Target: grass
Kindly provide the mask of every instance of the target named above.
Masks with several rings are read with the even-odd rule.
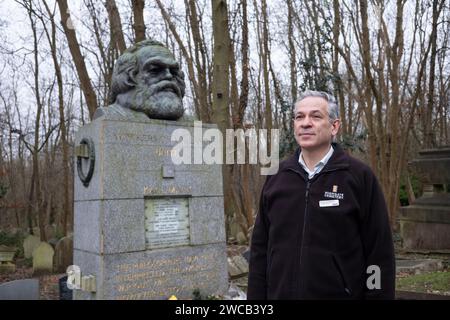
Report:
[[[426,293],[433,293],[450,295],[450,271],[438,271],[436,272],[430,272],[421,274],[406,276],[401,278],[397,278],[397,290],[406,291],[410,291]]]

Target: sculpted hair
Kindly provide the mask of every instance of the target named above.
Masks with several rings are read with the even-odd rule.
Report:
[[[294,105],[294,112],[296,104],[307,97],[320,97],[325,99],[328,103],[328,110],[330,121],[333,121],[339,118],[339,110],[338,105],[335,98],[330,94],[326,92],[322,91],[320,91],[306,90],[300,94],[300,96],[297,100]]]
[[[159,46],[166,48],[162,43],[152,39],[148,39],[137,43],[129,48],[118,58],[114,67],[111,84],[111,93],[109,101],[112,105],[119,94],[128,92],[128,91],[136,86],[135,77],[138,72],[138,63],[137,52],[142,48],[149,46]],[[176,76],[176,79],[184,96],[185,85],[184,82],[184,75],[180,70],[180,74]]]

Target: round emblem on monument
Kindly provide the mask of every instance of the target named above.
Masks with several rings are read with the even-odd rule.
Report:
[[[77,163],[77,169],[78,175],[84,186],[88,187],[90,181],[93,175],[95,163],[95,152],[93,140],[89,138],[83,138],[80,142],[76,149]],[[86,176],[83,171],[83,159],[87,159],[89,163],[87,173]]]

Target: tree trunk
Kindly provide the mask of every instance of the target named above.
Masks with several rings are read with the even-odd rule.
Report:
[[[40,231],[40,237],[42,241],[47,241],[47,237],[45,231],[45,214],[41,207],[41,189],[39,169],[39,159],[38,155],[39,151],[39,137],[41,116],[43,107],[40,94],[39,73],[39,64],[38,37],[36,27],[36,23],[32,16],[33,15],[32,11],[33,11],[31,2],[30,0],[28,13],[32,28],[34,49],[34,87],[36,103],[37,107],[34,131],[34,141],[33,148],[29,150],[32,152],[32,176],[34,177],[32,185],[30,185],[29,212],[29,216],[31,216],[31,209],[33,190],[35,195],[34,202],[34,212],[38,218],[38,223]]]
[[[424,141],[423,148],[430,148],[435,147],[435,129],[432,125],[432,116],[434,113],[434,96],[435,88],[434,90],[435,82],[435,70],[437,50],[437,29],[438,19],[444,3],[445,1],[433,0],[432,29],[430,37],[431,44],[430,65],[429,83],[428,87],[427,100],[427,105],[425,115]]]
[[[145,0],[132,0],[133,14],[134,20],[133,27],[135,35],[135,40],[136,44],[138,42],[146,39],[145,31],[146,29],[144,21],[144,15],[143,15],[145,4]]]
[[[339,43],[340,29],[341,21],[339,1],[337,0],[333,0],[334,23],[333,24],[333,39],[334,43],[333,50],[333,75],[336,80],[334,81],[335,85],[335,91],[337,94],[337,98],[339,103],[341,124],[342,132],[340,133],[346,137],[349,133],[349,125],[346,117],[344,96],[342,88],[342,80],[339,73],[339,49],[338,51]]]
[[[193,91],[196,111],[197,116],[203,121],[208,122],[210,121],[209,110],[203,110],[200,96],[201,97],[203,93],[198,80],[196,79],[196,75],[194,70],[194,66],[193,57],[189,53],[184,43],[176,29],[175,25],[171,19],[166,9],[162,4],[160,0],[155,0],[157,5],[161,12],[163,18],[174,37],[183,55],[186,60],[188,71],[188,77],[191,82]],[[209,108],[209,104],[207,107]]]
[[[213,67],[212,99],[213,119],[221,131],[224,137],[229,123],[229,117],[228,113],[229,109],[229,64],[230,42],[228,24],[227,2],[224,0],[212,0],[212,13],[213,35],[214,46]],[[230,188],[232,182],[231,175],[231,168],[225,164],[222,166],[223,178],[224,194],[225,216],[230,217],[233,213],[233,208],[231,199],[233,199],[232,188]],[[224,156],[226,150],[224,145]]]
[[[60,11],[61,19],[61,23],[68,42],[69,48],[76,68],[80,83],[81,88],[83,92],[89,112],[90,118],[91,120],[93,116],[97,107],[97,99],[96,94],[93,88],[85,63],[84,58],[81,53],[80,46],[77,39],[75,31],[69,23],[70,19],[69,9],[67,4],[67,0],[57,0],[58,6]]]
[[[263,74],[264,84],[265,106],[265,130],[266,128],[268,133],[267,138],[267,150],[270,150],[270,146],[271,136],[270,131],[272,128],[272,117],[271,98],[270,91],[269,68],[269,61],[270,57],[269,46],[269,37],[268,22],[267,5],[266,0],[262,0],[262,6],[261,10],[262,18],[262,33],[263,35],[262,40],[262,44]]]
[[[124,37],[122,25],[120,16],[115,0],[107,0],[104,2],[108,15],[111,33],[111,36],[115,44],[115,45],[121,55],[126,49],[126,45]]]
[[[241,62],[242,70],[241,69],[242,75],[240,87],[239,107],[238,118],[237,122],[242,123],[247,106],[248,102],[249,81],[248,77],[249,69],[249,57],[248,50],[249,46],[248,31],[247,3],[247,0],[242,0],[241,4],[242,6],[242,43],[241,50],[242,58]]]
[[[67,235],[68,223],[68,217],[71,217],[71,210],[72,206],[70,202],[69,191],[69,177],[70,173],[69,162],[69,148],[67,140],[67,132],[65,115],[64,104],[63,83],[63,79],[59,62],[57,57],[56,46],[56,25],[54,20],[54,16],[51,12],[45,0],[43,1],[50,18],[51,28],[51,39],[47,32],[47,34],[52,56],[58,88],[58,97],[59,103],[58,105],[60,121],[61,139],[63,154],[62,160],[63,174],[63,193],[64,195],[62,215],[62,229],[63,235]],[[43,25],[45,26],[44,20]]]
[[[198,96],[197,96],[199,104],[200,120],[208,122],[210,119],[208,109],[208,88],[207,75],[206,70],[207,66],[205,54],[206,49],[200,30],[200,19],[197,12],[196,4],[194,0],[189,0],[184,2],[185,3],[192,33],[192,37],[194,45],[194,59],[197,73],[198,81]]]
[[[297,57],[296,52],[294,41],[293,23],[293,19],[292,17],[294,9],[290,0],[287,0],[288,19],[287,24],[288,22],[288,35],[287,33],[289,49],[290,69],[290,82],[291,86],[290,87],[292,103],[295,103],[297,99],[297,68],[296,61]]]

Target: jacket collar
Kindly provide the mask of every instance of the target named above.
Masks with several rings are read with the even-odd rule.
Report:
[[[332,144],[334,151],[331,157],[321,172],[324,171],[341,169],[345,169],[349,167],[349,157],[339,144],[333,142]],[[298,161],[300,154],[302,148],[298,147],[294,154],[289,157],[285,162],[285,166],[282,166],[281,171],[290,169],[296,171],[305,172],[301,166]]]

